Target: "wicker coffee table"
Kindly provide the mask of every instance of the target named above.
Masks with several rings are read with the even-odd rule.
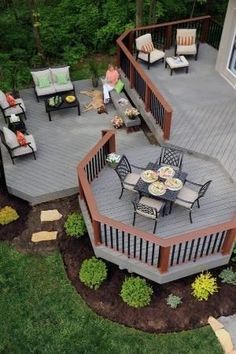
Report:
[[[185,57],[183,56],[177,56],[175,57],[167,57],[165,63],[165,67],[169,66],[170,70],[170,75],[172,75],[173,71],[173,70],[177,70],[180,69],[185,68],[186,75],[188,73],[189,67],[189,63]]]
[[[61,94],[59,93],[54,96],[58,96],[62,98],[62,102],[60,105],[56,106],[50,106],[49,103],[49,99],[46,99],[45,102],[45,107],[47,114],[48,112],[49,121],[51,121],[51,112],[59,111],[59,110],[71,108],[77,108],[78,112],[78,115],[80,115],[80,104],[78,99],[75,95],[73,90],[73,92],[68,92],[65,94]],[[74,102],[69,103],[64,99],[68,96],[69,96],[71,95],[75,96],[75,100]]]

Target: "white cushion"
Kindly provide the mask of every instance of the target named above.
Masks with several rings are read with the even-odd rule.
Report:
[[[44,88],[40,88],[36,86],[35,89],[38,96],[41,96],[48,95],[56,93],[56,92],[55,88],[53,84],[51,84],[51,86]]]
[[[136,40],[136,48],[137,50],[141,50],[142,46],[147,43],[152,42],[152,38],[150,33],[148,33],[146,34],[141,36],[137,38],[136,38],[135,42]]]
[[[71,82],[70,81],[66,84],[62,84],[60,85],[55,83],[54,85],[56,92],[70,91],[73,90],[73,86]]]
[[[164,203],[158,200],[151,198],[145,197],[141,197],[141,200],[140,198],[139,203],[144,205],[148,206],[157,210],[157,213],[159,213],[164,204]],[[148,217],[154,219],[155,219],[155,215],[149,214],[142,210],[137,209],[137,213],[143,216]]]
[[[22,107],[24,112],[26,111],[24,103],[22,99],[21,98],[17,98],[19,99],[16,99],[16,102],[21,104],[21,106],[21,107],[18,105],[14,107],[14,106],[11,107],[5,110],[5,114],[6,116],[10,116],[12,114],[20,114],[22,113],[22,109],[20,108]]]
[[[27,154],[32,153],[32,151],[30,147],[28,146],[23,146],[16,149],[17,150],[12,151],[13,156],[19,156]],[[33,135],[25,135],[26,141],[31,143],[31,146],[35,152],[37,151],[36,144]]]
[[[191,203],[192,203],[198,198],[198,192],[195,191],[185,186],[183,186],[183,187],[180,191],[177,196],[177,198],[175,201],[175,203],[179,205],[189,209],[191,207]],[[178,199],[179,198],[185,200],[190,202],[190,203],[187,203]]]
[[[140,175],[135,173],[128,173],[124,180],[123,185],[124,183],[124,188],[128,189],[126,190],[132,190],[133,192],[134,188],[134,187],[138,181],[140,177]],[[130,184],[127,184],[125,183],[129,183]],[[133,185],[128,185],[131,184]]]
[[[196,29],[189,29],[185,28],[183,29],[177,29],[176,35],[177,41],[179,37],[193,37],[193,40],[195,44],[196,36]]]
[[[70,66],[65,66],[67,67],[54,68],[50,68],[50,70],[52,78],[54,84],[57,84],[57,74],[64,74],[65,72],[66,78],[69,80],[67,81],[71,81],[70,78],[69,70]]]
[[[171,69],[183,67],[189,66],[189,63],[184,56],[180,56],[181,62],[180,60],[176,60],[172,57],[168,57],[167,56],[166,61]]]
[[[181,54],[186,55],[195,55],[197,51],[196,43],[192,45],[185,46],[181,45],[177,45],[177,49],[176,54],[179,55]]]
[[[6,143],[10,149],[12,149],[19,145],[18,140],[17,142],[16,134],[6,127],[3,127],[3,132],[5,139]]]
[[[155,49],[151,52],[150,53],[150,63],[152,63],[161,59],[164,58],[165,54],[163,51],[156,49]],[[148,54],[143,52],[139,52],[138,57],[138,58],[147,62],[148,60]]]
[[[9,103],[7,101],[6,96],[0,89],[0,105],[3,109],[9,106]]]
[[[50,70],[48,69],[44,69],[46,70],[34,71],[31,72],[35,86],[38,87],[39,85],[39,77],[46,76],[47,76],[50,83],[52,83],[52,79]]]

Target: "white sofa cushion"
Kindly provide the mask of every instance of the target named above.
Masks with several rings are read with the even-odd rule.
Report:
[[[32,153],[32,151],[30,147],[28,146],[23,146],[16,149],[17,150],[12,151],[13,156],[19,156],[27,154]],[[33,135],[25,135],[25,136],[27,143],[30,143],[32,148],[33,148],[34,152],[38,151],[37,150],[35,141]]]
[[[70,78],[69,70],[70,66],[66,66],[64,67],[54,68],[50,68],[51,76],[54,84],[55,84],[59,85],[57,81],[57,74],[65,74],[66,77],[69,83],[71,81]]]
[[[10,149],[12,149],[19,145],[18,140],[17,142],[16,134],[6,127],[3,127],[3,132],[5,139],[6,143]]]
[[[38,96],[41,96],[48,95],[56,93],[56,92],[55,88],[53,84],[51,84],[51,86],[44,88],[35,87],[35,90]]]
[[[3,91],[0,90],[0,105],[3,109],[9,106],[9,103],[7,101],[6,96],[3,92]]]
[[[26,110],[23,100],[21,98],[17,98],[19,99],[16,99],[16,103],[20,103],[21,107],[19,105],[13,106],[5,110],[5,114],[6,116],[10,116],[12,114],[17,114],[15,115],[23,113],[21,108],[22,106],[24,113]]]
[[[38,87],[39,85],[39,78],[47,76],[45,77],[47,77],[49,82],[52,83],[52,79],[50,70],[48,69],[44,69],[46,70],[34,71],[31,72],[35,86]]]
[[[54,86],[56,92],[60,92],[73,90],[73,86],[71,82],[70,81],[66,84],[60,84],[60,85],[55,83]]]

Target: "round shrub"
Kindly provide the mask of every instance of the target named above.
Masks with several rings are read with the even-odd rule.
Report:
[[[139,277],[129,277],[131,278],[126,278],[122,285],[120,295],[123,301],[129,305],[130,306],[136,308],[140,308],[149,305],[151,301],[151,296],[153,292],[152,288],[146,283],[146,280]]]
[[[214,295],[213,294],[218,292],[218,288],[216,280],[217,279],[213,277],[210,272],[206,272],[205,274],[202,273],[201,275],[197,276],[192,285],[191,284],[193,290],[192,293],[195,298],[199,301],[203,301],[203,300],[207,301],[210,295]]]
[[[83,235],[86,231],[86,228],[85,223],[83,217],[80,213],[76,213],[76,212],[69,215],[64,225],[65,230],[67,235],[70,236],[78,237],[78,238]]]
[[[17,214],[16,210],[9,206],[5,206],[4,208],[0,209],[0,225],[5,225],[10,223],[18,219],[19,217],[18,212]]]
[[[82,264],[81,268],[79,272],[79,277],[82,283],[83,283],[90,288],[95,290],[99,288],[102,283],[107,277],[107,269],[106,265],[103,261],[96,258],[97,257],[92,257],[92,258],[84,260]]]

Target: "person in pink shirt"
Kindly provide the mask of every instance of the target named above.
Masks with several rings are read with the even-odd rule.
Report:
[[[103,84],[103,88],[104,102],[105,104],[109,102],[110,98],[109,92],[114,88],[116,84],[119,79],[119,74],[118,72],[112,64],[109,64],[108,69],[106,73],[105,80]]]

